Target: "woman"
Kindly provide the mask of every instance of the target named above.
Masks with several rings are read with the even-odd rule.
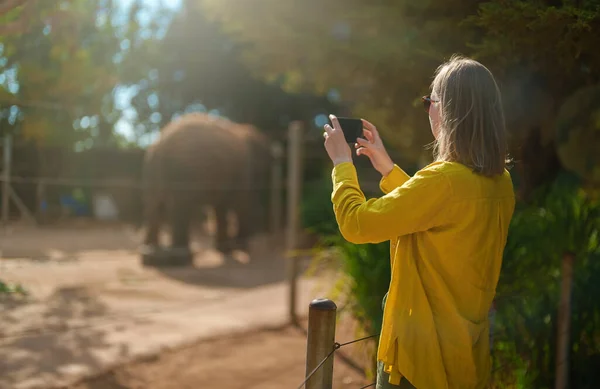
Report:
[[[392,275],[384,311],[383,325],[377,354],[379,366],[377,388],[464,389],[487,387],[490,375],[489,332],[488,312],[491,306],[500,272],[502,255],[515,202],[511,179],[506,167],[506,135],[500,92],[490,71],[475,60],[456,56],[436,70],[431,95],[423,98],[434,138],[434,162],[410,177],[391,161],[375,126],[363,119],[365,139],[357,139],[356,155],[366,155],[382,176],[380,187],[385,196],[367,201],[359,186],[350,148],[335,117],[331,117],[333,126],[325,125],[325,147],[334,164],[332,201],[339,229],[346,240],[358,244],[391,241],[391,257]]]

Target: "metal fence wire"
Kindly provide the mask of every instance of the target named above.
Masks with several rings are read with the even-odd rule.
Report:
[[[336,351],[345,346],[356,343],[366,340],[378,337],[380,334],[375,334],[343,343],[334,342],[333,348],[329,354],[324,358],[321,361],[306,377],[304,381],[299,385],[297,389],[301,389],[326,362],[333,356]],[[375,386],[376,382],[368,385],[359,389],[362,389],[370,387]]]

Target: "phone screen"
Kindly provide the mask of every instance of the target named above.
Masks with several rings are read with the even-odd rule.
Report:
[[[353,144],[357,142],[357,138],[364,138],[363,133],[363,124],[360,119],[352,118],[338,117],[338,121],[342,129],[345,138],[347,143]]]

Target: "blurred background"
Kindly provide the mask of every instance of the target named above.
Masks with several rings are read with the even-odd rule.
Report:
[[[511,173],[519,201],[512,222],[495,306],[493,360],[493,388],[547,388],[566,381],[570,388],[595,388],[600,380],[600,204],[600,1],[596,0],[425,0],[421,1],[295,0],[0,0],[0,136],[2,140],[2,219],[4,228],[0,243],[0,388],[84,388],[297,387],[304,377],[306,341],[304,332],[287,325],[286,249],[300,250],[298,308],[301,329],[305,327],[307,302],[324,294],[338,303],[338,336],[342,339],[377,333],[381,326],[381,301],[389,282],[389,245],[347,245],[339,235],[331,207],[330,163],[322,146],[322,129],[329,113],[366,118],[376,124],[395,162],[411,174],[431,161],[431,135],[420,97],[428,93],[435,69],[455,52],[478,59],[493,72],[502,91],[510,139]],[[146,228],[143,175],[149,147],[160,142],[161,129],[192,114],[235,130],[235,123],[248,124],[261,135],[270,164],[256,173],[263,178],[261,212],[271,227],[253,237],[249,259],[232,259],[215,248],[215,216],[193,208],[192,248],[195,254],[191,267],[161,268],[142,266],[139,250]],[[355,345],[334,363],[334,387],[359,388],[373,381],[374,339]],[[368,196],[379,196],[378,177],[363,158],[356,158],[361,184]],[[200,134],[189,141],[244,166],[260,157],[241,160]],[[222,169],[199,161],[192,171]],[[187,185],[197,185],[193,173],[184,175]],[[299,183],[289,178],[297,167],[301,173]],[[291,206],[290,193],[298,190],[298,201]],[[167,224],[160,239],[168,242]],[[301,139],[289,135],[300,127]]]

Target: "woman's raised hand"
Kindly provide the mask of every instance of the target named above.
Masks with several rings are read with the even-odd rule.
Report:
[[[375,126],[362,118],[363,126],[363,132],[366,138],[367,139],[358,138],[355,146],[357,155],[364,155],[368,156],[374,168],[383,176],[387,176],[392,171],[394,164],[388,154]]]
[[[333,125],[333,127],[328,124],[324,126],[325,131],[324,134],[325,142],[324,142],[327,153],[335,166],[345,162],[352,162],[352,153],[351,149],[346,141],[338,120],[334,115],[330,115],[330,119]]]

